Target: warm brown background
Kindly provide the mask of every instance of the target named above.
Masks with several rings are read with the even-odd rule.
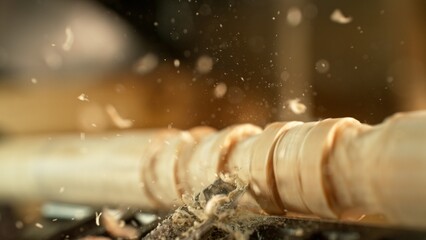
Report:
[[[154,1],[100,1],[5,1],[0,4],[0,129],[7,133],[20,133],[62,131],[99,131],[117,128],[105,111],[105,105],[113,105],[122,117],[133,120],[135,128],[172,127],[187,128],[197,125],[209,125],[220,128],[239,122],[249,122],[261,125],[280,120],[315,120],[328,117],[351,116],[368,123],[377,123],[394,112],[422,109],[426,107],[425,47],[426,43],[425,12],[426,6],[423,1],[378,1],[370,2],[348,1],[217,1],[179,2],[170,0]],[[153,54],[159,61],[151,71],[141,73],[134,68],[146,54]],[[287,100],[298,98],[308,107],[304,114],[297,115],[285,108]],[[212,72],[199,74],[195,67],[200,56],[207,56],[214,62]],[[352,22],[342,25],[330,20],[330,14],[336,9],[341,9],[344,14],[353,18]],[[66,38],[65,30],[68,26],[74,32],[74,43],[69,52],[60,49]],[[287,16],[296,8],[302,15],[300,23],[293,27]],[[315,68],[317,62],[323,58],[330,64],[327,73],[319,73]],[[214,96],[215,87],[221,83],[228,89],[223,97]],[[80,101],[76,98],[84,92],[90,101]],[[174,59],[179,59],[180,67],[174,67]],[[32,77],[38,79],[36,84],[31,82]]]

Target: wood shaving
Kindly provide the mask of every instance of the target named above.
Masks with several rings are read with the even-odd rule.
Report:
[[[219,194],[214,196],[207,202],[205,206],[204,211],[207,216],[210,216],[217,215],[219,207],[230,200],[228,196],[226,195]]]
[[[136,239],[140,236],[139,230],[130,225],[126,225],[121,223],[121,219],[118,218],[111,213],[108,209],[104,209],[101,218],[101,222],[106,231],[111,235],[117,238],[132,239]]]
[[[63,43],[62,48],[64,51],[68,51],[71,50],[72,46],[74,42],[74,35],[72,31],[68,26],[65,30],[66,38],[65,42]]]
[[[100,226],[100,218],[102,214],[102,212],[98,213],[99,212],[95,212],[96,217],[95,220],[97,226]]]
[[[210,235],[211,231],[216,231],[215,238],[225,237],[227,236],[231,239],[246,239],[249,233],[244,225],[240,223],[240,216],[250,216],[249,212],[239,213],[237,210],[239,200],[247,189],[247,185],[245,184],[235,176],[221,175],[215,182],[207,187],[200,193],[192,197],[191,201],[179,208],[144,238],[145,240],[154,239],[184,239],[188,240],[199,239],[205,239],[203,238]]]
[[[300,103],[300,99],[296,98],[296,99],[287,100],[289,101],[287,103],[291,111],[296,114],[301,114],[305,112],[307,108],[303,103]]]
[[[106,105],[105,109],[107,113],[111,119],[115,126],[121,129],[129,128],[133,126],[133,121],[129,119],[125,119],[121,117],[114,106],[110,105]]]
[[[340,9],[335,9],[331,15],[330,16],[330,20],[337,23],[342,24],[347,24],[353,21],[352,17],[348,17],[344,16]]]

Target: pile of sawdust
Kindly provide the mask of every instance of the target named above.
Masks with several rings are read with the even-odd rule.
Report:
[[[163,221],[152,231],[142,239],[182,239],[186,240],[193,239],[247,239],[256,227],[265,224],[262,220],[262,216],[257,215],[245,210],[239,206],[239,201],[247,189],[247,184],[242,183],[237,177],[226,175],[222,175],[212,184],[206,188],[200,193],[192,197],[184,197],[185,205],[176,210]]]

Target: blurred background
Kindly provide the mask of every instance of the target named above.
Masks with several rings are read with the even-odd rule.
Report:
[[[132,1],[102,0],[1,0],[0,5],[0,132],[7,134],[24,134],[58,132],[96,132],[116,129],[174,127],[184,129],[199,125],[207,125],[220,128],[236,123],[248,122],[263,126],[273,121],[301,120],[305,121],[347,116],[354,117],[365,123],[376,124],[395,112],[426,109],[426,1],[368,1],[256,0],[224,1],[202,0],[136,0]],[[0,237],[14,239],[16,230],[34,221],[41,211],[39,207],[29,206],[18,207],[18,216],[23,216],[17,222],[10,206],[0,206]]]
[[[190,127],[197,125],[209,125],[220,128],[236,123],[247,122],[263,125],[272,121],[295,120],[315,120],[330,117],[350,116],[371,124],[378,123],[393,112],[423,109],[426,103],[425,59],[426,55],[425,4],[421,1],[380,1],[368,2],[331,0],[326,2],[285,0],[202,1],[190,0],[126,1],[104,0],[80,1],[19,0],[0,2],[0,130],[5,133],[27,133],[59,131],[100,131],[119,128]]]

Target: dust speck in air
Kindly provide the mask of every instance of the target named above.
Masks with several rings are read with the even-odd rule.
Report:
[[[88,102],[89,100],[88,96],[85,94],[83,93],[81,94],[76,98],[81,101],[85,101]]]
[[[225,93],[226,95],[227,89],[227,85],[225,83],[221,82],[222,83],[218,83],[214,89],[214,95],[216,98],[220,98],[224,97]]]

